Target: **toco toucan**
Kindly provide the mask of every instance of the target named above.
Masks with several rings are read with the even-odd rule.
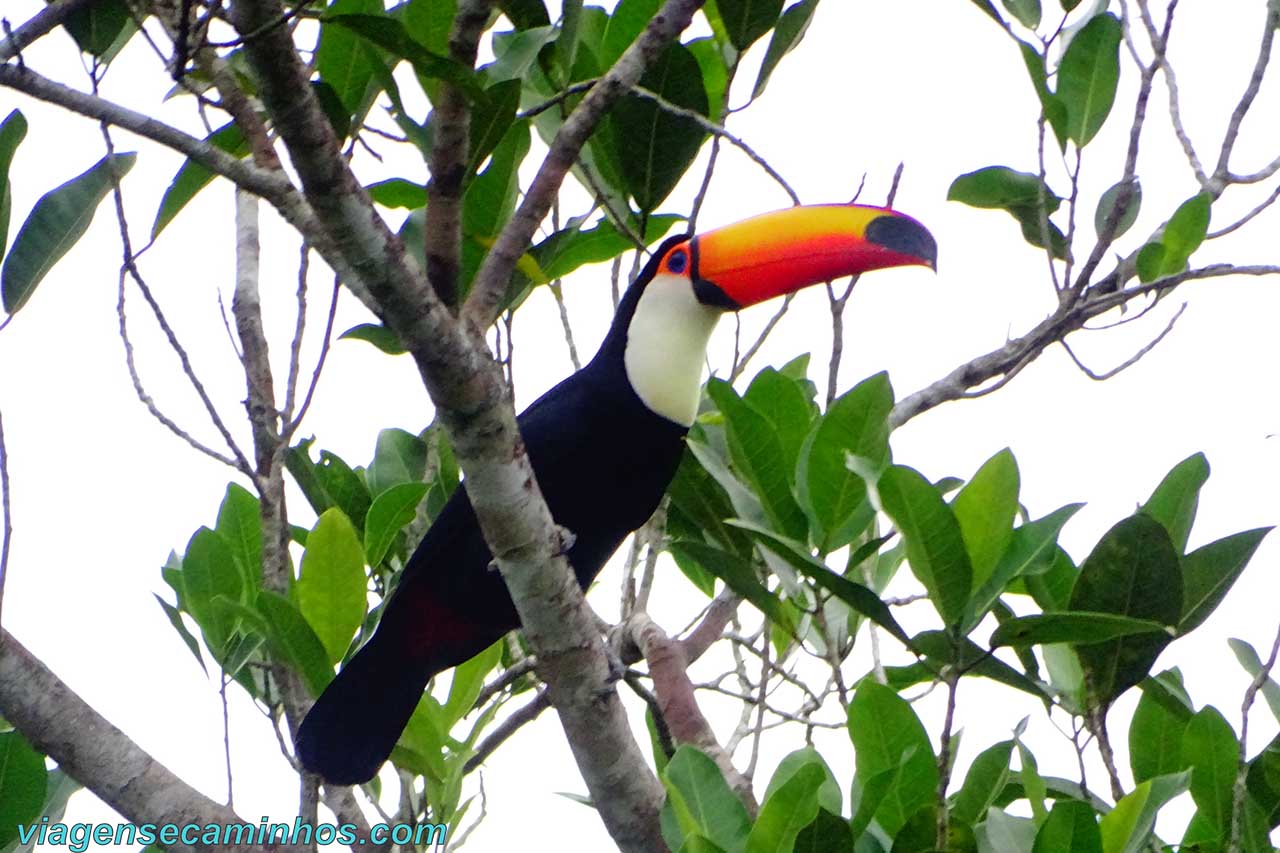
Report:
[[[620,301],[611,328],[593,360],[528,406],[517,420],[538,483],[555,521],[573,535],[567,556],[584,590],[623,540],[655,511],[675,472],[698,405],[706,344],[719,316],[813,284],[875,269],[906,265],[936,265],[936,242],[917,221],[889,209],[850,204],[797,206],[759,216],[696,236],[678,236],[665,240]],[[332,783],[353,784],[369,780],[388,757],[432,676],[467,660],[519,625],[517,613],[483,538],[463,483],[447,502],[409,560],[370,640],[353,656],[320,697],[297,731],[296,752],[304,766]]]

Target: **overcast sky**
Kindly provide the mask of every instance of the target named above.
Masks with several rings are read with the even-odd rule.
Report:
[[[231,470],[194,453],[152,419],[133,395],[114,312],[120,247],[108,205],[92,228],[0,338],[0,400],[10,458],[15,530],[4,607],[5,626],[98,710],[176,773],[217,800],[226,797],[217,685],[196,666],[151,596],[170,596],[158,568],[202,524],[211,524]],[[900,398],[1031,327],[1053,308],[1043,255],[1024,245],[1010,217],[944,201],[954,176],[994,163],[1034,172],[1036,103],[1017,52],[993,23],[964,0],[910,0],[873,4],[826,0],[800,49],[783,62],[763,98],[729,125],[786,176],[806,202],[848,201],[866,175],[863,200],[879,202],[899,161],[906,166],[896,206],[925,222],[939,240],[939,273],[903,269],[866,277],[848,306],[842,386],[887,369]],[[1138,365],[1104,384],[1090,381],[1055,347],[998,393],[924,414],[893,436],[894,459],[934,477],[967,476],[1003,446],[1014,449],[1022,474],[1022,500],[1034,517],[1076,500],[1089,504],[1064,531],[1062,542],[1079,561],[1108,527],[1135,508],[1174,463],[1201,449],[1213,465],[1190,546],[1277,521],[1280,403],[1274,380],[1280,359],[1280,283],[1265,279],[1217,279],[1184,287],[1137,324],[1073,338],[1080,356],[1097,370],[1110,369],[1157,335],[1184,300],[1190,305],[1169,337]],[[225,417],[242,425],[243,378],[218,312],[218,293],[229,304],[232,287],[232,190],[220,181],[177,218],[142,267]],[[566,833],[569,849],[607,849],[608,839],[595,816],[555,791],[585,792],[553,714],[546,714],[490,760],[484,773],[490,816],[468,845],[475,850],[515,849],[543,833]],[[432,416],[413,364],[348,340],[335,345],[303,433],[355,465],[368,462],[378,430],[392,425],[418,432]],[[1182,3],[1172,45],[1188,129],[1210,162],[1254,59],[1265,5],[1261,0]],[[1265,652],[1276,632],[1280,540],[1272,536],[1214,618],[1163,654],[1157,666],[1180,666],[1196,703],[1215,703],[1239,730],[1239,702],[1247,681],[1225,641],[1239,635]],[[0,89],[0,113],[20,106],[32,125],[13,167],[13,234],[38,195],[88,167],[103,154],[96,126]],[[263,718],[241,694],[231,691],[236,808],[243,818],[293,819],[298,789]],[[1070,748],[1034,705],[998,692],[961,692],[962,767],[1029,713],[1043,772],[1075,776]],[[1143,211],[1122,250],[1131,249],[1197,187],[1168,129],[1165,89],[1157,88],[1142,152]],[[518,316],[515,335],[518,402],[525,404],[571,370],[553,304],[540,292]],[[128,308],[143,378],[162,409],[212,444],[217,439],[135,292]],[[786,196],[740,153],[726,148],[700,220],[704,228],[786,205]],[[107,76],[104,94],[203,135],[186,102],[159,103],[170,86],[152,53],[138,40]],[[297,243],[264,207],[264,301],[282,376],[291,326]],[[802,295],[754,367],[813,352],[813,377],[823,388],[831,333],[825,297],[819,287]],[[1118,178],[1137,76],[1128,65],[1113,119],[1086,152],[1080,227],[1090,235],[1095,198]],[[126,184],[134,240],[141,243],[180,158],[119,133],[116,145],[144,152]],[[584,359],[603,336],[609,320],[608,267],[584,269],[564,286]],[[1204,249],[1194,262],[1280,263],[1275,209],[1249,227]],[[1280,91],[1266,86],[1237,148],[1237,171],[1253,171],[1274,158]],[[702,605],[699,594],[664,560],[658,618],[673,633]],[[26,53],[29,65],[71,85],[86,87],[69,39],[59,32]],[[323,271],[314,271],[308,358],[314,358],[328,291]],[[1216,225],[1248,211],[1271,187],[1230,194],[1213,212]],[[617,614],[617,567],[604,574],[590,600],[607,619]],[[775,740],[761,762],[760,790],[780,755],[802,744],[798,730]],[[842,734],[821,744],[845,781],[852,766],[847,739]],[[93,797],[75,797],[67,819],[114,820]],[[748,55],[732,103],[748,96],[764,43]],[[1255,714],[1250,740],[1254,750],[1276,732],[1264,706]],[[353,298],[342,295],[338,330],[368,319]],[[9,0],[4,14],[17,24],[43,5],[38,0]],[[725,322],[715,339],[712,363],[724,369],[733,323]],[[383,172],[366,161],[361,176],[426,176],[420,163]],[[683,184],[664,209],[685,212],[697,180]],[[741,317],[747,334],[763,325],[773,306],[761,306]],[[290,520],[309,526],[311,511],[294,492]],[[1112,736],[1124,757],[1124,725],[1115,723]],[[723,738],[733,721],[722,713],[714,720]],[[1132,695],[1114,713],[1127,716]]]

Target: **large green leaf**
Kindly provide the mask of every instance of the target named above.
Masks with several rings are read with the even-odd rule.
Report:
[[[725,781],[721,772],[713,760],[692,746],[681,744],[661,775],[669,800],[684,835],[700,834],[726,851],[742,850],[751,829],[745,807]]]
[[[0,732],[0,848],[18,838],[19,828],[33,823],[40,814],[45,799],[48,777],[44,758],[16,731]]]
[[[974,627],[991,608],[999,597],[1016,578],[1047,572],[1053,562],[1058,535],[1065,524],[1084,504],[1069,504],[1040,519],[1023,524],[1013,530],[1008,544],[991,574],[974,594],[966,627]]]
[[[867,378],[832,402],[800,450],[796,478],[798,499],[812,523],[819,550],[825,553],[848,544],[871,519],[872,513],[868,502],[866,481],[848,465],[850,455],[860,460],[875,473],[890,461],[888,417],[894,402],[893,390],[886,373],[880,373]]]
[[[1056,801],[1036,837],[1032,853],[1103,853],[1102,838],[1095,811],[1086,803],[1072,800]]]
[[[1183,737],[1192,715],[1190,711],[1177,703],[1162,702],[1155,692],[1144,688],[1149,682],[1143,682],[1144,689],[1129,725],[1128,740],[1130,766],[1135,782],[1142,782],[1159,776],[1182,771],[1190,766],[1183,756]],[[1180,685],[1180,678],[1173,672],[1165,674]]]
[[[1183,743],[1183,758],[1191,768],[1190,792],[1196,804],[1200,818],[1216,828],[1219,837],[1224,837],[1229,832],[1233,807],[1233,793],[1239,762],[1239,745],[1232,727],[1217,709],[1207,705],[1191,718],[1185,729]]]
[[[746,842],[745,853],[791,853],[797,836],[817,815],[819,807],[819,791],[829,781],[830,771],[821,762],[807,762],[798,767],[787,780],[770,792],[762,806]]]
[[[378,566],[386,556],[398,533],[415,519],[417,506],[426,495],[429,485],[422,482],[405,482],[390,487],[375,498],[366,516],[364,542],[365,555],[369,566]]]
[[[312,695],[319,696],[333,677],[333,669],[323,644],[299,609],[289,599],[268,590],[260,590],[256,602],[257,610],[265,624],[267,638],[277,657],[281,658],[302,675]]]
[[[1161,622],[1100,612],[1085,612],[1074,611],[1030,615],[1007,620],[1001,623],[991,635],[990,642],[993,647],[1040,645],[1058,643],[1087,644],[1101,643],[1118,638],[1153,633],[1162,635],[1168,640],[1168,628]]]
[[[841,787],[834,774],[819,752],[810,745],[787,754],[779,763],[768,783],[762,800],[767,802],[780,787],[802,768],[808,765],[814,765],[822,769],[825,779],[819,787],[817,795],[819,805],[838,815],[842,809],[842,796]]]
[[[793,853],[854,853],[854,840],[849,822],[837,814],[820,807],[814,820],[796,836]]]
[[[706,391],[724,416],[729,448],[735,468],[752,484],[772,523],[777,530],[793,538],[803,538],[808,526],[792,492],[790,472],[787,465],[787,457],[778,432],[766,417],[739,397],[729,383],[713,378],[707,382]]]
[[[609,69],[645,28],[661,6],[661,0],[621,0],[607,18],[603,32],[598,41],[592,48],[599,62],[599,72],[604,73]],[[588,45],[593,40],[588,39]]]
[[[232,601],[240,601],[245,593],[243,577],[233,552],[223,537],[205,527],[201,527],[193,534],[184,553],[181,573],[185,602],[189,612],[202,630],[206,643],[216,658],[223,658],[236,623],[236,616],[215,605],[215,599],[220,597]]]
[[[213,180],[214,174],[207,167],[189,159],[175,175],[165,193],[158,209],[151,233],[153,240],[199,192]],[[218,149],[237,157],[243,157],[249,153],[249,147],[238,126],[231,122],[211,134],[205,141]]]
[[[1175,797],[1187,790],[1190,771],[1163,775],[1144,781],[1117,803],[1113,809],[1102,818],[1100,827],[1102,836],[1104,853],[1135,853],[1148,847],[1156,815],[1162,807]]]
[[[321,19],[324,25],[343,27],[351,31],[364,40],[410,63],[419,76],[449,82],[471,97],[479,97],[483,93],[477,77],[472,70],[446,57],[431,51],[412,36],[403,22],[384,15],[354,14],[327,14]]]
[[[1280,735],[1270,742],[1262,752],[1251,761],[1246,780],[1247,790],[1261,812],[1266,826],[1273,829],[1280,825]]]
[[[227,544],[240,567],[247,587],[256,589],[262,582],[262,555],[263,541],[259,499],[237,483],[229,483],[223,500],[219,508],[215,530]]]
[[[128,31],[129,35],[137,31],[126,0],[97,0],[97,2],[80,7],[71,13],[64,25],[82,51],[96,57],[109,60],[120,49],[116,42]]]
[[[687,117],[671,113],[653,101],[636,95],[627,95],[616,104],[608,119],[625,189],[643,212],[653,212],[670,193],[696,157],[706,134],[697,122]],[[708,115],[709,105],[697,59],[687,48],[677,43],[669,45],[649,67],[639,82],[640,86],[658,94],[669,103],[704,116]]]
[[[1182,560],[1182,572],[1184,597],[1183,614],[1178,624],[1178,635],[1186,634],[1202,624],[1221,602],[1250,560],[1263,539],[1274,528],[1264,527],[1235,534],[1212,542],[1186,555]]]
[[[11,193],[8,175],[13,156],[17,147],[25,137],[27,129],[27,122],[23,114],[14,108],[0,125],[0,257],[2,257],[6,246],[11,207]]]
[[[989,747],[976,757],[966,775],[960,790],[955,796],[951,809],[952,817],[974,825],[984,816],[1009,778],[1011,758],[1014,742],[1006,740]]]
[[[557,231],[533,247],[531,251],[548,280],[560,279],[586,264],[605,262],[634,247],[634,243],[610,221],[604,219],[591,228],[572,226]],[[662,237],[677,223],[683,221],[681,216],[666,214],[647,217],[645,237],[646,243],[651,243]]]
[[[918,809],[931,803],[937,792],[938,769],[925,728],[909,704],[891,689],[867,678],[860,683],[849,707],[848,727],[855,751],[856,775],[866,784],[883,772],[890,772],[892,777],[875,812],[875,819],[891,838]]]
[[[486,89],[483,96],[475,100],[472,108],[470,128],[468,174],[474,173],[502,140],[515,121],[520,100],[522,84],[518,78],[495,83]]]
[[[376,443],[374,458],[367,469],[366,478],[371,495],[375,498],[393,486],[404,483],[419,482],[425,477],[427,457],[427,444],[416,435],[401,429],[389,428],[380,431]]]
[[[349,116],[355,116],[364,106],[367,90],[374,77],[375,68],[370,45],[349,28],[327,24],[322,26],[319,43],[315,56],[316,67],[322,81],[328,84],[339,99]],[[334,16],[348,14],[379,15],[384,7],[381,0],[335,0],[326,8],[326,15]]]
[[[1208,463],[1203,453],[1196,453],[1176,465],[1165,477],[1142,507],[1142,512],[1164,525],[1175,548],[1179,554],[1183,554],[1195,518],[1200,490],[1208,478],[1210,471]]]
[[[1153,620],[1163,625],[1176,625],[1181,617],[1183,602],[1183,582],[1178,556],[1163,525],[1140,513],[1121,521],[1106,533],[1083,564],[1071,596],[1070,609]],[[1171,638],[1168,633],[1134,634],[1105,642],[1075,646],[1085,671],[1087,686],[1095,702],[1104,708],[1121,693],[1144,678],[1158,655]]]
[[[137,158],[135,153],[107,155],[88,170],[47,193],[38,200],[16,236],[0,270],[0,292],[3,298],[3,307],[10,314],[16,313],[29,299],[37,286],[55,265],[75,244],[86,231],[98,206],[112,188],[113,180],[122,178],[132,167]]]
[[[530,135],[527,123],[519,122],[512,125],[494,149],[488,165],[469,185],[463,196],[463,232],[470,237],[489,238],[496,236],[514,209],[518,187],[518,169],[530,147]],[[465,275],[466,282],[470,282],[470,275]]]
[[[902,466],[891,466],[879,479],[878,490],[884,510],[894,522],[906,542],[907,558],[913,573],[924,586],[938,611],[949,626],[961,624],[972,589],[973,573],[959,525],[952,511],[935,488],[918,471]]]
[[[1120,20],[1112,13],[1104,13],[1093,18],[1076,34],[1067,47],[1058,71],[1057,94],[1066,107],[1068,137],[1081,147],[1085,146],[1102,127],[1113,105],[1120,72],[1119,53],[1122,31]]]
[[[783,0],[717,0],[717,7],[729,40],[737,50],[744,51],[753,43],[771,29],[778,22],[783,6]]]
[[[753,99],[759,97],[764,91],[769,80],[782,58],[799,44],[803,38],[811,22],[819,0],[801,0],[785,10],[778,21],[757,75],[752,94]]]
[[[449,49],[448,42],[456,12],[457,0],[409,0],[403,6],[402,19],[409,34],[428,49],[439,55],[447,55]],[[383,5],[379,3],[375,11],[381,11]]]
[[[491,83],[502,81],[513,81],[522,82],[532,71],[540,53],[546,45],[554,41],[559,32],[558,28],[550,26],[542,26],[534,28],[495,34],[493,44],[496,60],[480,70]],[[522,87],[517,84],[516,92]]]
[[[324,511],[308,535],[298,580],[294,588],[299,609],[322,643],[332,664],[341,661],[363,619],[365,608],[366,584],[364,551],[352,523],[341,510],[335,508]]]
[[[1040,212],[1044,210],[1050,244],[1056,257],[1062,258],[1066,256],[1065,236],[1055,224],[1047,219],[1059,206],[1061,201],[1037,175],[1016,171],[1003,166],[991,166],[957,177],[948,191],[948,200],[958,201],[978,208],[1007,210],[1019,224],[1025,240],[1031,245],[1044,248],[1045,242]],[[1043,207],[1040,200],[1042,192],[1044,200]]]
[[[978,589],[990,578],[999,560],[1006,551],[1013,534],[1013,522],[1019,506],[1018,497],[1020,481],[1018,467],[1011,451],[1006,448],[996,454],[983,464],[952,501],[952,509],[960,528],[973,570],[973,586]]]
[[[782,447],[784,468],[790,481],[794,482],[798,458],[817,413],[809,401],[803,389],[803,381],[786,375],[771,367],[764,367],[752,380],[743,396],[743,400],[752,408],[764,416],[773,428]]]

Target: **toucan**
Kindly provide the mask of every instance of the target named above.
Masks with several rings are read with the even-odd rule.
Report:
[[[539,486],[556,523],[569,531],[567,557],[584,591],[625,537],[650,518],[673,478],[698,407],[706,345],[719,316],[813,284],[881,268],[936,264],[936,241],[918,221],[890,209],[854,204],[798,206],[750,218],[697,236],[685,234],[665,240],[621,298],[611,327],[593,360],[538,398],[517,420]],[[517,612],[482,535],[463,483],[446,503],[405,566],[371,639],[349,660],[318,699],[298,729],[295,752],[305,768],[334,784],[357,784],[371,779],[389,756],[432,676],[471,658],[520,625]]]

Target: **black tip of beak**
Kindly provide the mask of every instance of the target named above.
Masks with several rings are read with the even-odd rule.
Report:
[[[930,232],[917,222],[905,216],[887,214],[874,219],[868,226],[864,235],[867,240],[890,251],[916,258],[936,270],[937,262],[937,244]]]

